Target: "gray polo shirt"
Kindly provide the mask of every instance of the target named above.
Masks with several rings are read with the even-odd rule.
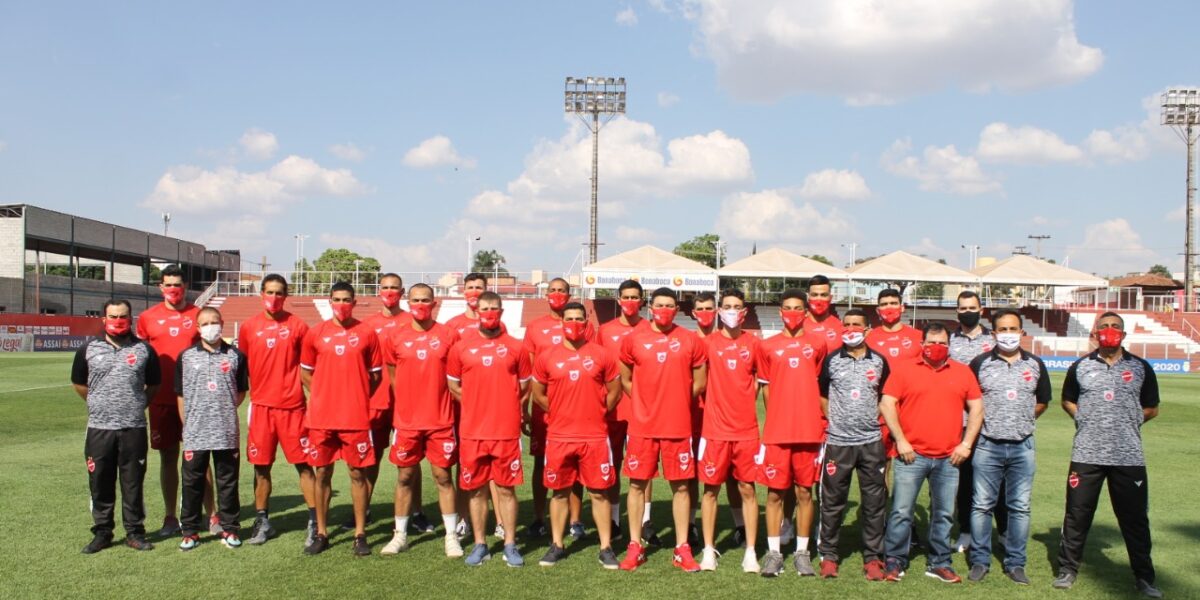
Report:
[[[1143,359],[1124,350],[1117,363],[1110,366],[1095,351],[1075,361],[1069,369],[1063,385],[1062,400],[1077,403],[1076,424],[1072,455],[1072,462],[1108,466],[1144,466],[1145,462],[1139,429],[1143,422],[1143,408],[1153,408],[1159,405],[1159,393],[1156,376],[1151,366]]]
[[[160,384],[161,374],[157,355],[147,343],[129,335],[112,343],[105,337],[89,341],[76,352],[72,368],[71,379],[73,384],[87,386],[88,428],[106,430],[147,427],[145,411],[148,401],[144,387]]]
[[[176,363],[175,394],[183,396],[183,449],[187,451],[235,449],[239,447],[239,428],[237,410],[237,394],[248,390],[248,371],[246,358],[240,351],[224,342],[214,351],[208,351],[199,342],[181,352]]]
[[[975,358],[970,365],[980,385],[984,409],[982,435],[992,440],[1011,441],[1021,441],[1034,433],[1036,419],[1035,408],[1038,404],[1047,405],[1052,397],[1049,377],[1043,362],[1036,356],[1019,349],[1019,357],[1011,363],[1001,356],[996,348]]]
[[[827,443],[836,446],[847,446],[867,444],[881,439],[878,405],[884,384],[890,372],[885,357],[867,348],[863,357],[856,359],[843,347],[828,356],[824,362],[818,380],[821,395],[828,399],[828,410]]]
[[[949,344],[950,358],[958,362],[969,365],[977,356],[991,351],[995,346],[995,340],[990,329],[981,325],[979,334],[973,338],[962,333],[961,329],[950,334]]]

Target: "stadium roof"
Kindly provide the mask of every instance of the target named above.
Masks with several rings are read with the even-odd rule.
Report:
[[[651,245],[647,245],[600,260],[585,267],[585,272],[609,272],[658,271],[674,273],[701,273],[708,274],[715,273],[715,269],[705,264],[688,259]]]
[[[839,281],[847,278],[844,270],[820,262],[779,248],[772,248],[729,264],[720,269],[718,273],[724,277],[772,278],[809,278],[819,274]]]
[[[858,281],[868,280],[881,281],[906,282],[976,283],[979,277],[969,272],[902,251],[895,252],[864,262],[853,267],[847,273],[849,278]]]
[[[984,266],[976,268],[971,272],[980,278],[981,283],[988,284],[1065,286],[1107,286],[1107,282],[1102,278],[1025,255],[1015,255],[1009,258]]]

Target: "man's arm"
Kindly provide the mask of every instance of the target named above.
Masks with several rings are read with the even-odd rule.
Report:
[[[303,389],[305,390],[306,394],[311,394],[311,387],[313,375],[313,370],[306,367],[301,367],[300,376]]]
[[[693,376],[692,397],[697,398],[705,392],[707,383],[707,364],[703,364],[692,369]]]
[[[607,392],[606,401],[607,411],[612,411],[620,401],[622,394],[622,390],[621,379],[618,377],[611,380],[606,383]]]
[[[462,400],[462,393],[461,382],[460,380],[447,377],[447,386],[450,393],[456,401],[461,402]]]
[[[177,411],[181,424],[184,422],[184,405],[185,403],[183,395],[176,395],[177,403]]]
[[[968,420],[961,444],[956,446],[951,455],[951,463],[956,466],[969,459],[973,447],[982,426],[983,418],[983,404],[981,398],[967,400],[968,414]]]
[[[87,350],[86,344],[76,352],[73,362],[71,376],[71,381],[76,392],[82,399],[86,400],[88,391],[88,366],[86,354]]]
[[[1070,415],[1072,419],[1076,418],[1078,408],[1077,401],[1080,391],[1077,376],[1077,368],[1079,363],[1077,361],[1069,368],[1063,384],[1061,399],[1061,404],[1065,412]]]
[[[549,405],[548,398],[546,394],[546,384],[534,379],[529,387],[530,391],[530,397],[533,403],[544,410],[549,412]]]
[[[898,399],[893,396],[884,394],[879,406],[880,412],[896,442],[896,449],[899,457],[906,463],[912,463],[915,459],[915,452],[909,443],[899,422],[897,409]]]
[[[79,396],[86,401],[88,392],[88,386],[79,384],[73,384],[74,389]]]
[[[369,383],[369,394],[373,396],[378,389],[382,381],[382,369],[377,369],[368,371]]]
[[[620,379],[622,388],[625,394],[632,396],[633,392],[632,382],[633,372],[631,365],[623,362],[620,364],[621,374]]]

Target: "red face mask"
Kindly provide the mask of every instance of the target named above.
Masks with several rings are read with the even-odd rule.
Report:
[[[334,317],[337,321],[342,322],[349,320],[351,318],[353,310],[353,304],[348,302],[344,302],[342,303],[331,303],[331,307]]]
[[[402,294],[399,290],[385,289],[379,291],[379,296],[384,307],[391,309],[399,304]]]
[[[572,342],[578,342],[587,339],[591,329],[590,322],[584,321],[563,321],[563,333],[565,338]]]
[[[410,301],[409,307],[409,311],[414,320],[419,321],[427,321],[432,315],[434,304],[432,303],[414,303]]]
[[[631,317],[635,315],[640,311],[641,305],[641,300],[635,300],[627,299],[625,300],[620,300],[619,302],[622,314],[627,317]]]
[[[483,329],[493,330],[499,327],[501,322],[501,317],[503,310],[499,310],[483,311],[479,313],[480,327]]]
[[[899,321],[902,311],[902,307],[890,306],[877,308],[877,312],[882,321],[887,324],[893,324]]]
[[[482,290],[471,289],[473,290],[466,290],[464,294],[468,307],[473,310],[477,310],[479,296],[482,294]]]
[[[693,311],[693,316],[700,326],[706,328],[711,327],[715,321],[717,314],[715,310],[703,310],[701,311]]]
[[[262,297],[264,309],[269,313],[277,313],[281,311],[283,307],[285,298],[284,296],[278,296],[264,295]]]
[[[933,364],[939,364],[945,361],[949,355],[949,346],[941,344],[928,344],[923,346],[922,353],[926,360]]]
[[[830,306],[830,302],[828,299],[820,298],[821,299],[814,298],[810,298],[808,302],[808,308],[811,313],[818,316],[826,314],[828,311]]]
[[[674,307],[668,308],[663,307],[651,309],[652,317],[655,324],[662,328],[672,325],[678,309]]]
[[[168,287],[162,289],[163,298],[168,304],[177,305],[183,301],[185,293],[185,290],[181,287]]]
[[[561,311],[568,302],[570,298],[569,293],[559,292],[552,292],[547,294],[547,301],[551,309],[555,311]]]
[[[800,329],[804,321],[806,314],[805,310],[781,310],[780,315],[786,329],[793,331]]]
[[[115,337],[124,336],[130,331],[130,320],[127,316],[120,318],[106,318],[104,324],[106,333]]]
[[[1096,336],[1101,348],[1116,348],[1120,346],[1123,339],[1123,332],[1115,328],[1108,328],[1097,331]]]

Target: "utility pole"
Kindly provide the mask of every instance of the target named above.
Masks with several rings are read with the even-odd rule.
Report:
[[[1043,240],[1047,240],[1052,239],[1050,235],[1043,234],[1041,235],[1028,235],[1027,238],[1035,241],[1035,257],[1041,259],[1042,257],[1040,248]]]

